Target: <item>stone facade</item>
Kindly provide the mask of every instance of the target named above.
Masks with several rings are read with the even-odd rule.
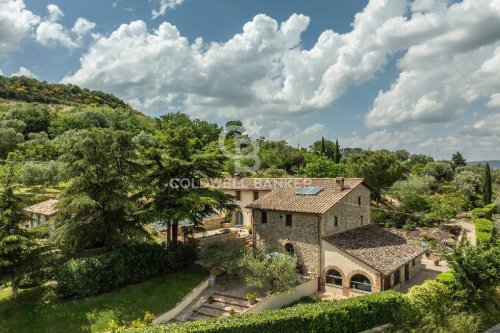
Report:
[[[292,214],[292,222],[291,226],[286,226],[286,212],[267,211],[267,223],[262,223],[262,211],[256,210],[254,212],[255,247],[263,247],[269,250],[274,250],[283,251],[286,244],[292,244],[295,255],[299,264],[303,266],[305,272],[309,272],[312,276],[319,276],[320,272],[319,253],[319,244],[320,236],[318,232],[318,221],[320,221],[320,217],[312,214],[300,214],[296,213]]]
[[[263,224],[261,220],[261,210],[254,210],[254,225],[256,246],[263,246],[269,249],[283,250],[285,244],[290,243],[293,247],[298,263],[303,266],[305,271],[314,276],[321,277],[324,264],[320,263],[321,255],[321,237],[357,227],[361,225],[361,215],[365,224],[370,223],[370,191],[365,185],[360,185],[352,190],[326,213],[322,215],[292,213],[292,226],[286,226],[285,217],[288,212],[267,211],[267,223]],[[338,223],[335,227],[335,216],[337,216]],[[361,205],[358,205],[359,199],[361,196]],[[318,231],[318,220],[321,230]]]
[[[235,202],[239,207],[239,211],[242,213],[243,219],[243,226],[250,228],[252,224],[252,213],[251,209],[245,207],[254,202],[254,192],[257,192],[259,197],[263,196],[270,191],[250,190],[239,190],[240,194],[240,200],[236,199]],[[237,211],[233,213],[231,223],[233,226],[236,225]],[[222,190],[227,194],[231,195],[236,196],[236,190]]]
[[[337,233],[371,223],[370,214],[370,204],[371,200],[370,195],[370,191],[365,185],[360,185],[353,189],[335,205],[322,217],[322,236],[326,236],[332,234]],[[337,226],[335,226],[335,217],[337,217]],[[362,216],[363,222],[360,220]]]

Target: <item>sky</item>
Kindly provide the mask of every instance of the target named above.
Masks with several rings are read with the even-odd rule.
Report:
[[[355,0],[145,0],[0,0],[0,74],[7,76],[26,75],[50,82],[70,83],[115,94],[138,110],[153,116],[179,111],[198,118],[222,124],[229,120],[239,119],[268,139],[277,140],[285,139],[294,146],[307,146],[323,136],[332,140],[339,139],[341,146],[369,149],[406,149],[411,152],[429,154],[439,159],[450,157],[457,149],[469,160],[491,160],[500,158],[500,0]]]

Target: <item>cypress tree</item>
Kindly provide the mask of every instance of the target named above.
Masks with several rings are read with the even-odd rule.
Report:
[[[322,137],[321,140],[321,149],[320,154],[322,155],[326,155],[326,147],[324,137]]]
[[[336,141],[335,147],[334,158],[334,162],[336,163],[340,163],[341,157],[340,149],[338,139]]]
[[[484,189],[484,201],[485,205],[490,204],[492,200],[492,186],[491,171],[489,163],[486,163],[485,170]]]

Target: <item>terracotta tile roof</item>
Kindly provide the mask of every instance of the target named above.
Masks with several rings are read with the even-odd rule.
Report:
[[[363,179],[357,178],[346,178],[344,181],[344,190],[339,191],[334,187],[335,183],[335,178],[325,178],[321,179],[311,179],[311,182],[306,186],[318,186],[323,188],[317,195],[298,195],[297,191],[301,186],[290,188],[277,188],[247,206],[249,208],[265,210],[273,210],[291,212],[319,214],[325,213],[353,189],[357,186],[363,183]]]
[[[56,205],[59,201],[55,199],[49,199],[49,200],[42,202],[26,208],[24,209],[28,212],[40,214],[48,216],[53,215],[57,212]]]
[[[404,231],[391,230],[380,227],[376,225],[368,225],[358,228],[352,229],[322,238],[327,242],[356,258],[380,272],[385,276],[389,275],[396,269],[404,265],[425,251],[425,248],[413,243],[404,236]]]

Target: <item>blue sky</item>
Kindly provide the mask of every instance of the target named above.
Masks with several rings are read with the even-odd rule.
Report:
[[[221,123],[233,119],[241,119],[247,124],[261,126],[261,134],[272,139],[285,139],[294,145],[306,146],[322,136],[332,139],[339,138],[341,145],[368,148],[406,149],[445,159],[458,149],[470,160],[500,158],[500,112],[500,4],[493,0],[464,1],[428,0],[313,1],[285,0],[276,1],[210,0],[89,0],[85,1],[43,0],[0,0],[0,71],[5,75],[31,75],[50,82],[68,82],[113,93],[145,113],[153,115],[179,110],[197,117]]]

